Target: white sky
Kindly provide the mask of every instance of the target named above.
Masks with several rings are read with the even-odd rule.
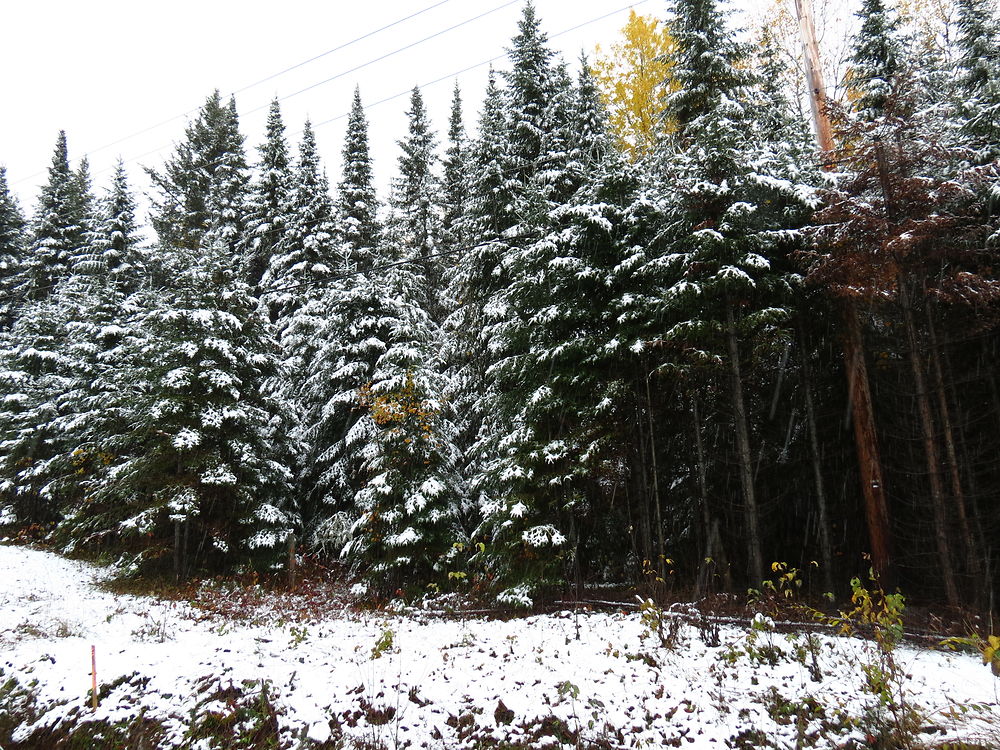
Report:
[[[506,67],[505,50],[516,31],[524,0],[371,0],[364,2],[301,0],[174,0],[168,3],[145,0],[3,0],[0,23],[5,32],[0,48],[0,95],[5,115],[0,118],[0,164],[7,165],[9,181],[29,216],[49,164],[58,129],[66,129],[72,164],[88,154],[98,194],[108,182],[111,167],[120,155],[126,162],[134,189],[146,189],[142,165],[158,167],[206,96],[217,86],[225,95],[235,91],[249,158],[256,159],[268,103],[275,95],[283,97],[282,110],[293,155],[304,118],[311,117],[332,184],[337,184],[346,116],[355,83],[359,85],[366,106],[397,96],[368,110],[376,178],[383,194],[395,170],[398,149],[395,142],[405,132],[409,89],[421,84],[440,141],[444,139],[453,83],[457,78],[464,92],[466,126],[474,131],[488,68],[490,58],[498,69]],[[580,51],[613,42],[628,15],[628,0],[536,0],[536,8],[553,45],[575,68]],[[274,78],[269,77],[415,13],[415,17]],[[632,0],[637,13],[664,16],[668,7],[666,0]],[[736,5],[758,10],[773,0],[739,0]]]

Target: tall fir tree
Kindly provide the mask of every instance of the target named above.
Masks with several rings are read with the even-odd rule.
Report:
[[[668,112],[678,128],[661,150],[658,190],[663,214],[662,247],[641,274],[652,273],[661,280],[661,310],[651,313],[665,320],[664,329],[653,346],[689,353],[706,365],[714,361],[725,366],[739,475],[742,529],[746,543],[746,579],[755,584],[764,578],[765,527],[752,464],[751,422],[745,381],[748,349],[758,352],[783,343],[796,276],[783,261],[782,235],[794,229],[785,205],[801,201],[804,192],[796,182],[774,180],[759,155],[768,148],[754,138],[749,94],[750,78],[739,46],[718,0],[675,0],[670,27],[678,48],[672,77],[679,89],[668,98]]]
[[[1000,156],[1000,127],[997,123],[1000,115],[1000,22],[997,18],[995,4],[990,0],[957,0],[957,33],[955,44],[957,51],[957,76],[954,83],[955,113],[962,142],[970,151],[970,161],[976,164],[986,164]]]
[[[204,245],[206,234],[213,229],[219,230],[231,252],[240,235],[247,177],[247,168],[234,100],[224,104],[220,91],[216,90],[209,96],[196,117],[186,128],[185,137],[160,171],[149,169],[148,174],[160,196],[153,199],[152,224],[163,248],[198,249]]]
[[[342,153],[343,160],[342,179],[338,185],[336,206],[340,239],[345,247],[345,260],[349,271],[364,270],[373,266],[382,230],[377,217],[378,201],[373,179],[372,159],[369,148],[368,124],[361,98],[360,89],[356,87],[348,120],[345,144]]]
[[[280,330],[284,330],[305,300],[316,296],[316,290],[310,284],[324,280],[338,270],[342,259],[336,244],[336,228],[334,224],[334,209],[325,172],[322,166],[315,136],[311,123],[307,120],[304,126],[297,160],[292,173],[287,205],[282,210],[285,215],[284,232],[270,259],[262,286],[267,292],[267,301]]]
[[[116,378],[117,401],[110,404],[125,423],[104,442],[103,450],[110,456],[106,473],[95,484],[94,501],[106,511],[105,527],[115,531],[128,554],[126,562],[136,571],[155,569],[184,577],[198,571],[223,571],[248,562],[267,566],[275,562],[297,520],[289,493],[290,472],[285,461],[289,423],[268,385],[279,375],[280,363],[274,333],[261,306],[231,265],[230,249],[223,238],[207,235],[197,261],[184,262],[168,296],[152,294],[136,312],[134,331]]]
[[[420,262],[420,275],[424,280],[421,289],[426,298],[418,302],[435,320],[441,320],[442,310],[441,285],[445,260],[435,257],[441,251],[442,227],[442,199],[441,188],[437,174],[436,138],[431,129],[422,95],[416,86],[412,91],[408,116],[408,134],[398,143],[401,151],[398,161],[399,173],[393,184],[390,204],[392,211],[386,234],[388,239],[395,247],[389,250],[390,256]]]
[[[525,4],[518,26],[519,33],[513,38],[511,47],[508,51],[511,62],[511,69],[506,75],[510,100],[511,153],[515,161],[515,166],[521,170],[520,179],[527,181],[533,176],[541,152],[543,135],[546,129],[544,118],[551,96],[551,84],[553,54],[548,45],[548,37],[542,29],[533,1]]]
[[[133,293],[147,280],[146,258],[143,248],[135,198],[131,191],[124,163],[120,159],[113,172],[111,185],[100,206],[97,225],[94,235],[93,249],[95,258],[99,263],[99,270],[109,276],[124,293]]]
[[[0,330],[5,330],[13,323],[18,297],[16,289],[17,280],[24,259],[27,223],[18,203],[8,186],[6,174],[6,167],[0,166],[0,296]]]
[[[456,81],[453,93],[449,120],[448,137],[442,172],[443,209],[442,226],[446,242],[452,250],[462,245],[463,239],[459,225],[464,211],[468,189],[468,141],[463,116],[463,103],[460,89]]]
[[[289,219],[287,215],[292,187],[292,174],[279,100],[275,99],[270,106],[266,124],[265,139],[259,148],[260,159],[256,169],[257,176],[250,186],[245,215],[245,235],[241,241],[241,250],[245,280],[254,288],[258,287],[284,237]]]
[[[892,87],[894,78],[904,72],[907,62],[903,44],[901,23],[898,14],[882,0],[863,0],[857,16],[860,20],[860,26],[855,36],[848,79],[849,95],[853,100],[853,109],[861,118],[870,120],[878,116],[884,108]]]
[[[45,185],[42,190],[31,230],[32,238],[22,269],[18,286],[25,297],[32,300],[42,300],[51,295],[57,283],[69,273],[72,258],[82,236],[77,198],[79,194],[77,180],[70,168],[65,130],[60,131]]]

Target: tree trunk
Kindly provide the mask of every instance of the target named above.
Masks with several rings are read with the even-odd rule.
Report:
[[[656,568],[661,578],[666,578],[665,561],[665,549],[664,532],[661,511],[661,501],[659,492],[657,459],[652,410],[652,405],[649,380],[647,375],[645,384],[646,392],[646,401],[652,474],[653,496],[655,515],[657,545],[658,551]]]
[[[803,363],[805,400],[807,424],[815,485],[818,514],[818,528],[823,571],[824,588],[828,592],[834,592],[833,572],[833,555],[830,534],[828,508],[821,462],[820,448],[817,431],[811,383],[807,365]]]
[[[846,300],[842,309],[846,325],[846,334],[843,341],[845,370],[848,378],[849,398],[862,491],[864,499],[873,568],[884,586],[888,589],[892,587],[894,578],[892,568],[892,540],[883,474],[866,363],[864,357],[863,342],[859,317],[853,301]]]
[[[174,538],[173,563],[175,580],[180,581],[182,577],[183,564],[182,559],[181,541],[182,537],[182,521],[178,518],[174,520]]]
[[[707,588],[709,569],[714,552],[712,534],[712,519],[708,504],[705,459],[701,430],[700,418],[697,394],[692,399],[692,412],[696,453],[698,487],[702,518],[704,526],[704,546],[702,558],[696,579],[694,596],[697,600],[703,596]]]
[[[982,577],[981,556],[969,517],[968,507],[963,489],[954,433],[945,385],[938,341],[932,317],[933,310],[929,301],[925,305],[928,332],[930,339],[930,359],[939,411],[951,484],[951,490],[959,520],[965,554],[966,571],[972,578],[977,601],[982,602]]]
[[[945,502],[936,443],[934,439],[934,428],[929,398],[918,346],[918,340],[906,280],[900,276],[897,280],[900,301],[903,313],[918,408],[934,518],[936,547],[948,604],[956,608],[959,604],[959,596],[949,552],[947,525],[948,515]]]
[[[739,350],[733,310],[731,304],[726,307],[727,327],[727,340],[730,364],[731,388],[741,484],[747,528],[748,562],[748,574],[751,585],[758,586],[764,578],[764,569],[759,528],[760,520],[753,482],[752,459],[739,359]]]

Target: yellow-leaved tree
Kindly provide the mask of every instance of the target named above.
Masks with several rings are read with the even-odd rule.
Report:
[[[653,16],[640,16],[633,10],[621,32],[622,40],[611,45],[607,53],[598,47],[593,70],[609,112],[609,123],[624,151],[634,161],[652,152],[656,142],[671,129],[663,115],[666,96],[677,87],[672,81],[671,71],[675,44],[666,26]]]

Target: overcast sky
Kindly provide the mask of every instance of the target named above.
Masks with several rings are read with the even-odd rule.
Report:
[[[332,183],[338,179],[346,113],[356,83],[368,109],[377,183],[384,190],[395,170],[398,149],[395,142],[405,132],[408,94],[415,83],[423,88],[433,122],[443,138],[453,83],[457,78],[464,93],[467,128],[474,130],[490,59],[499,70],[506,66],[505,54],[522,11],[523,0],[281,0],[172,0],[166,3],[137,0],[6,0],[0,13],[5,38],[0,46],[0,89],[4,113],[0,121],[0,163],[8,167],[8,179],[29,215],[48,166],[58,130],[66,129],[73,163],[88,154],[98,193],[107,184],[111,167],[121,155],[137,190],[145,189],[141,165],[157,167],[182,134],[185,124],[213,89],[235,94],[249,153],[255,159],[269,101],[280,96],[287,133],[294,149],[304,118],[311,117]],[[628,16],[628,0],[534,0],[551,44],[575,65],[581,50],[592,53],[596,44],[611,44]],[[638,13],[665,16],[667,0],[635,0],[631,5]],[[758,9],[772,0],[741,0],[736,4]]]

